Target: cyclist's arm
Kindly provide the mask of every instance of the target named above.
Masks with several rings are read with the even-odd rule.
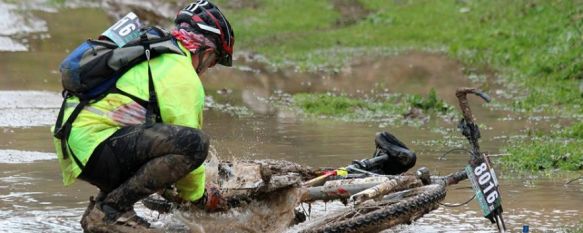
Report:
[[[205,96],[203,87],[190,62],[179,62],[170,69],[164,70],[163,80],[158,80],[155,83],[156,92],[162,119],[164,123],[185,126],[195,128],[201,128],[202,124],[204,103]],[[203,194],[205,185],[205,177],[204,175],[205,169],[203,164],[176,183],[179,194],[183,199],[190,201],[195,201],[201,198]],[[174,55],[167,59],[174,59],[178,55]],[[168,61],[172,63],[177,61]]]

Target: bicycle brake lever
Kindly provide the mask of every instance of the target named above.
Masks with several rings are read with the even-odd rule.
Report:
[[[480,97],[485,101],[489,103],[490,101],[491,103],[492,98],[487,94],[479,90],[476,90],[472,93]]]

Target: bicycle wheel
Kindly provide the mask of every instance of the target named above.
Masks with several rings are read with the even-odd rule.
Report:
[[[308,229],[301,231],[303,233],[315,233],[332,232],[336,233],[361,232],[376,232],[393,227],[399,224],[408,223],[419,218],[425,214],[440,207],[438,202],[444,199],[446,194],[445,185],[439,184],[433,184],[404,191],[400,193],[405,198],[398,201],[389,200],[385,200],[371,204],[364,204],[360,206],[349,209],[341,213],[330,216],[311,225]]]

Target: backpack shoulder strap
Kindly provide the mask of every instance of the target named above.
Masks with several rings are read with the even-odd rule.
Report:
[[[147,107],[146,120],[146,127],[152,126],[155,122],[161,122],[161,118],[157,99],[151,69],[150,64],[151,54],[150,41],[148,40],[147,33],[143,33],[141,37],[142,45],[144,46],[144,50],[147,62],[148,70],[148,82],[149,98]]]
[[[57,122],[55,126],[54,137],[61,140],[61,150],[63,159],[67,159],[70,152],[77,166],[83,170],[84,166],[78,158],[69,147],[68,142],[73,123],[77,117],[84,108],[89,102],[88,100],[81,100],[79,104],[75,108],[67,120],[63,124],[64,113],[66,105],[66,101],[70,96],[66,94],[63,101],[61,108],[58,115]]]

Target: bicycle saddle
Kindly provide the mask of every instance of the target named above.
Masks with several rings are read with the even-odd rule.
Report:
[[[375,139],[376,148],[372,158],[374,158],[382,156],[387,155],[387,159],[382,162],[379,166],[383,173],[392,175],[395,174],[399,174],[406,171],[415,165],[416,159],[416,154],[410,150],[406,145],[399,140],[393,135],[386,131],[384,132],[380,132],[376,134]]]

